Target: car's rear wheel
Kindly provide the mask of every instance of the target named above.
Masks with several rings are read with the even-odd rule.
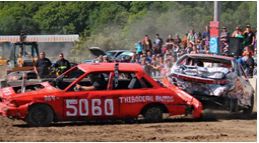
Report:
[[[145,111],[143,115],[144,117],[144,121],[150,123],[154,123],[163,121],[162,120],[162,116],[163,112],[161,108],[158,106],[152,106],[150,107]]]
[[[243,110],[243,113],[245,117],[249,118],[251,115],[253,110],[254,104],[254,94],[252,94],[251,99],[251,106],[250,106],[246,109]]]
[[[45,126],[49,126],[53,120],[54,118],[53,112],[51,108],[47,105],[43,104],[37,104],[39,105],[34,105],[29,108],[29,111],[25,119],[25,120],[29,126],[36,127]]]

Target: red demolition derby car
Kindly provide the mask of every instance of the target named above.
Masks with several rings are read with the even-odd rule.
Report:
[[[50,82],[46,82],[23,86],[7,87],[1,89],[0,97],[0,114],[7,117],[26,121],[29,126],[49,126],[52,122],[67,121],[76,121],[102,119],[104,120],[117,119],[132,119],[136,118],[141,114],[146,122],[158,122],[162,120],[162,113],[168,113],[171,115],[182,115],[192,113],[195,118],[201,117],[202,105],[198,100],[179,88],[175,86],[169,89],[153,79],[143,72],[143,67],[137,64],[123,63],[118,64],[112,63],[93,63],[91,64],[81,64],[74,67],[57,78]],[[77,78],[66,78],[75,73],[80,76]]]

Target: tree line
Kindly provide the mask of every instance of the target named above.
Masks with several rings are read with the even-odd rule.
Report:
[[[134,43],[143,39],[146,34],[153,39],[158,32],[164,40],[168,34],[179,34],[182,39],[191,28],[198,32],[203,32],[206,25],[209,25],[209,21],[213,21],[214,1],[184,1],[180,2],[176,1],[104,1],[78,1],[76,2],[70,1],[7,1],[9,2],[2,1],[0,4],[0,31],[1,35],[18,35],[21,29],[25,30],[27,34],[80,34],[80,41],[76,43],[71,52],[77,55],[88,55],[83,52],[87,48],[93,46],[99,46],[105,50],[116,49],[134,49]],[[251,25],[254,31],[257,24],[257,1],[221,1],[222,10],[221,15],[221,26],[226,26],[230,32],[234,31],[235,27],[240,26],[243,30],[247,24]]]

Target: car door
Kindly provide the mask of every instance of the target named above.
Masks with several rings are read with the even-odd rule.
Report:
[[[149,96],[149,93],[148,88],[146,88],[135,74],[135,73],[124,72],[120,72],[119,75],[120,75],[116,86],[116,78],[114,75],[112,82],[110,83],[114,85],[110,87],[111,97],[114,99],[118,100],[119,108],[119,117],[134,117],[138,116],[141,110],[146,103],[154,101],[153,97]],[[126,76],[131,74],[135,77],[130,76]]]
[[[98,118],[113,117],[117,115],[118,113],[117,107],[116,107],[118,100],[114,100],[114,99],[110,97],[111,93],[110,91],[106,89],[107,90],[102,90],[82,91],[72,91],[68,90],[68,91],[64,93],[63,99],[64,105],[64,116],[65,120],[82,120]],[[71,84],[83,83],[82,82],[83,78],[81,81],[75,82]],[[88,83],[84,81],[85,83],[83,84],[88,84]],[[107,82],[109,82],[109,79],[107,79]],[[86,77],[84,78],[87,78],[87,74]],[[72,86],[69,87],[73,87],[73,84]]]

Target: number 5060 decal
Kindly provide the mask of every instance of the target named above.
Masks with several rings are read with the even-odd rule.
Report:
[[[90,100],[84,99],[67,99],[66,101],[65,99],[66,109],[66,116],[89,116],[90,113],[93,116],[100,116],[104,114],[105,115],[110,116],[114,114],[114,110],[113,101],[112,99],[106,99],[105,98],[104,103],[100,102],[103,100],[99,99],[94,99]],[[91,100],[91,108],[89,103]],[[103,103],[105,105],[102,105]]]

